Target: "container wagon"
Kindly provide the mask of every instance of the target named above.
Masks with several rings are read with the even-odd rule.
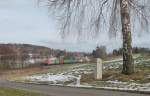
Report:
[[[41,64],[46,65],[51,65],[64,64],[69,64],[82,63],[78,60],[74,59],[56,59],[54,60],[52,59],[48,59],[46,60]]]

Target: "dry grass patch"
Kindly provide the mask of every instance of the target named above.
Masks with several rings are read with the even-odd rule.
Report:
[[[30,68],[19,69],[7,70],[0,70],[0,79],[10,79],[15,77],[15,78],[19,77],[24,76],[35,74],[43,72],[47,72],[48,70],[48,69],[40,67],[34,67]]]
[[[103,80],[101,81],[106,81],[111,80],[112,81],[116,80],[124,82],[128,82],[143,83],[149,83],[150,82],[150,78],[148,78],[148,75],[150,75],[150,70],[140,70],[140,69],[135,72],[135,73],[131,75],[127,75],[121,74],[121,72],[117,70],[113,69],[109,70],[108,70],[104,72],[103,76]],[[94,74],[82,74],[81,82],[84,82],[89,83],[94,81],[98,81],[94,79]]]

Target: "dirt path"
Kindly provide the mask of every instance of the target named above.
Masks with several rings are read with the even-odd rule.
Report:
[[[10,82],[8,81],[0,80],[0,86],[4,87],[8,87],[20,89],[30,90],[40,92],[48,95],[49,96],[150,96],[147,94],[142,94],[134,93],[122,92],[114,91],[102,90],[90,89],[78,88],[62,87],[55,86],[43,85],[28,84],[18,83]]]

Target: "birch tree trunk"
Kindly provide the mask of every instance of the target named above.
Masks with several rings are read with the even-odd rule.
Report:
[[[122,73],[125,74],[129,75],[133,73],[134,73],[134,62],[132,54],[132,48],[131,41],[132,43],[131,30],[130,20],[129,9],[129,0],[120,0],[120,5],[121,19],[122,27],[123,43],[123,66]]]

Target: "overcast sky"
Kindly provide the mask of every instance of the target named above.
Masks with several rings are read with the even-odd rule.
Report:
[[[106,45],[108,51],[111,51],[112,49],[121,47],[121,37],[117,37],[116,39],[109,39],[107,35],[108,34],[100,34],[100,35],[97,39],[91,40],[82,40],[79,42],[77,42],[76,38],[71,37],[66,40],[61,40],[59,35],[57,26],[53,17],[49,15],[47,10],[46,7],[39,7],[37,3],[37,0],[0,0],[0,43],[26,43],[38,45],[44,45],[53,48],[66,49],[72,51],[88,51],[88,52],[92,50],[98,45]],[[139,37],[133,33],[133,46],[142,46],[149,47],[150,45],[150,35],[148,34],[143,34],[142,37]]]

